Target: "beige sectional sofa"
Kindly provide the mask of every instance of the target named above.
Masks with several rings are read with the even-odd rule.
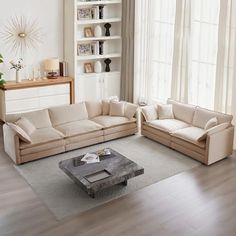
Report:
[[[154,105],[143,107],[141,110],[141,131],[142,135],[183,153],[207,165],[209,165],[226,157],[232,154],[233,148],[234,130],[234,126],[231,124],[233,117],[229,115],[212,111],[196,106],[185,104],[169,99],[167,103],[170,104],[173,113],[173,117],[165,119],[159,119],[159,112],[163,105],[154,104]],[[214,126],[208,129],[205,129],[210,120],[216,120],[217,122]]]
[[[6,116],[6,123],[3,127],[4,143],[5,152],[9,155],[16,164],[19,164],[45,157],[98,143],[134,134],[137,132],[136,111],[136,106],[126,102],[121,110],[118,106],[118,111],[113,107],[112,115],[109,102],[105,101],[106,102],[84,102],[76,104],[56,107],[20,114],[14,114]],[[13,124],[23,117],[30,123],[34,130],[29,136],[30,141],[24,139],[14,128]]]

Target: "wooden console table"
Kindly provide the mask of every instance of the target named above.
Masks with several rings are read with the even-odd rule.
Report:
[[[34,81],[25,80],[19,83],[13,81],[9,81],[5,84],[0,87],[0,119],[4,121],[6,114],[18,113],[31,111],[49,107],[52,106],[70,104],[74,103],[74,79],[69,77],[59,77],[56,79],[36,80]]]

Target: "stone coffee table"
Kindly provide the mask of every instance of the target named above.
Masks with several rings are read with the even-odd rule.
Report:
[[[144,169],[135,163],[119,153],[111,149],[108,149],[111,151],[111,155],[104,156],[100,156],[100,163],[87,164],[81,161],[84,155],[70,159],[59,162],[59,167],[77,184],[94,199],[95,193],[101,190],[112,186],[121,183],[126,186],[128,179],[135,177],[144,173]]]

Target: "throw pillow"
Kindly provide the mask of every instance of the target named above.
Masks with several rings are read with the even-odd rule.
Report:
[[[211,135],[217,132],[219,132],[229,127],[229,123],[227,122],[220,124],[209,129],[204,132],[206,133],[204,133],[196,140],[200,142],[201,141],[205,140],[207,137],[207,135]]]
[[[218,125],[218,121],[216,117],[213,117],[215,118],[211,118],[210,121],[209,119],[204,128],[206,130],[207,130],[217,125]]]
[[[32,142],[30,137],[22,128],[15,124],[11,123],[7,123],[8,126],[12,128],[12,130],[16,132],[16,133],[22,141],[27,142],[25,143],[30,143]]]
[[[150,122],[150,121],[158,119],[158,115],[156,106],[152,105],[147,106],[143,107],[142,106],[141,111],[142,113],[146,121],[146,122]]]
[[[102,115],[109,115],[110,109],[110,102],[113,101],[118,102],[119,100],[117,96],[112,96],[114,97],[109,97],[111,98],[107,99],[102,100]]]
[[[124,113],[125,117],[129,118],[131,120],[134,116],[137,110],[138,106],[134,104],[130,103],[126,103],[125,107],[125,111]]]
[[[110,110],[109,115],[112,116],[124,116],[125,106],[125,102],[115,102],[111,101],[110,104]]]
[[[165,105],[158,104],[158,111],[159,119],[174,119],[173,110],[172,104],[163,104]]]
[[[36,129],[36,128],[27,118],[23,117],[22,117],[16,121],[15,124],[25,131],[28,135],[31,135]]]

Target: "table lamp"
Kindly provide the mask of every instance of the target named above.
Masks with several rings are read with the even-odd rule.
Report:
[[[47,72],[47,78],[50,79],[56,79],[58,77],[59,63],[59,59],[57,58],[49,58],[51,59],[46,59],[44,62],[44,67]]]

